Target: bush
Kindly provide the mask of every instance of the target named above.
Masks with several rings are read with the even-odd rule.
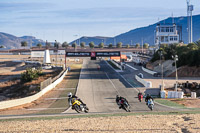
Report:
[[[38,78],[41,74],[42,76],[42,70],[40,69],[27,68],[26,71],[21,74],[21,82],[26,82],[33,81],[31,80]]]

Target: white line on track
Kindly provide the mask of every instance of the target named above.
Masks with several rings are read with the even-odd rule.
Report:
[[[139,70],[127,64],[124,64],[127,66],[133,69],[134,70]]]
[[[57,88],[57,89],[54,90],[71,90],[72,89],[72,90],[77,88]]]
[[[45,100],[49,100],[62,99],[68,99],[68,97],[60,97],[58,98],[45,98]]]
[[[105,72],[106,75],[109,80],[115,89],[118,94],[119,94],[119,93],[116,87],[112,81],[109,77],[107,73]]]
[[[30,109],[26,109],[29,110],[54,110],[65,109],[67,108],[34,108]]]
[[[108,62],[104,60],[107,64],[109,66],[121,76],[128,84],[138,92],[139,92],[139,90],[129,83],[124,77],[111,66]]]

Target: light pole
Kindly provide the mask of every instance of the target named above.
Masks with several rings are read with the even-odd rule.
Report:
[[[161,61],[163,60],[161,60],[163,55],[161,50],[160,52],[160,63],[161,67],[162,79],[162,84],[161,91],[164,91],[164,85],[163,72],[163,63]]]
[[[56,53],[56,68],[58,66],[57,62],[58,50],[58,46],[59,48],[57,41],[55,40]]]
[[[177,91],[177,84],[178,80],[177,67],[176,61],[178,61],[178,55],[172,56],[173,60],[174,58],[175,63],[176,75],[176,80],[175,91]]]

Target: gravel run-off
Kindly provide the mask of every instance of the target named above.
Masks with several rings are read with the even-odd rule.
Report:
[[[0,122],[0,132],[6,133],[11,132],[21,132],[19,133],[26,132],[43,132],[47,133],[54,132],[62,132],[77,133],[82,132],[89,133],[87,132],[104,133],[112,132],[115,133],[124,133],[141,132],[150,133],[148,132],[159,133],[161,132],[164,133],[190,132],[195,133],[200,132],[200,114],[185,114],[183,115],[142,115],[120,116],[101,117],[69,118],[60,119],[44,120],[34,120],[30,121],[26,120],[14,121],[4,121]]]

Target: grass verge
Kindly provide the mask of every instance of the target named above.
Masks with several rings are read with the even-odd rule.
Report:
[[[155,100],[157,103],[171,107],[178,108],[186,109],[188,108],[184,106],[184,105],[176,103],[176,102],[171,101],[164,99],[155,99]]]
[[[54,116],[46,116],[38,115],[35,117],[30,117],[32,116],[28,117],[26,115],[26,118],[15,118],[5,119],[1,119],[0,122],[9,121],[29,121],[44,120],[48,120],[65,119],[82,118],[88,118],[105,117],[111,117],[126,116],[130,116],[147,115],[145,116],[150,115],[176,115],[193,114],[200,114],[200,111],[172,111],[168,112],[147,112],[131,113],[116,113],[110,114],[112,113],[106,114],[88,114],[72,115],[63,115],[65,114],[61,115],[59,113],[56,117],[55,113]]]
[[[70,67],[71,69],[65,77],[62,84],[64,84],[64,87],[62,88],[66,88],[66,89],[62,91],[58,98],[62,98],[60,99],[58,99],[48,107],[49,109],[44,110],[40,111],[37,113],[35,114],[55,114],[60,113],[66,110],[69,105],[68,106],[68,101],[67,96],[69,92],[72,92],[74,94],[76,93],[76,89],[79,81],[80,72],[82,67],[82,64],[74,64],[70,65]],[[66,107],[66,109],[64,108],[62,107]]]

